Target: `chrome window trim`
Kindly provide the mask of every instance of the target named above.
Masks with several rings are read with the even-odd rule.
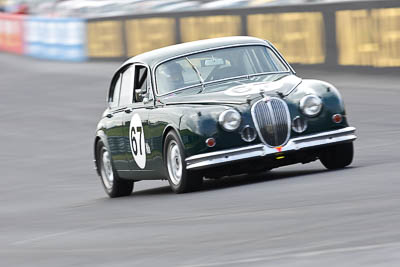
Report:
[[[137,62],[138,63],[133,63],[134,67],[138,66],[142,66],[146,68],[147,68],[148,74],[147,73],[149,80],[148,78],[149,84],[148,82],[149,86],[149,89],[153,91],[152,87],[151,70],[149,66],[143,63]],[[135,87],[134,89],[134,95],[135,93]],[[153,99],[153,103],[154,101],[154,97],[153,97],[152,101]],[[144,101],[140,102],[138,103],[144,103],[142,102]],[[138,102],[134,102],[132,103],[136,103]],[[135,83],[135,78],[134,81]],[[149,93],[151,92],[146,92]],[[154,91],[153,94],[154,96]],[[136,76],[136,73],[135,74]]]
[[[123,70],[121,70],[122,79],[121,81],[120,98],[119,96],[118,108],[125,107],[134,103],[133,101],[135,94],[134,89],[135,71],[134,64],[128,64],[130,65],[125,65]],[[131,98],[130,102],[121,104],[121,95],[123,87],[122,87],[124,79],[124,73],[131,69],[133,69],[133,73],[132,82],[131,86],[132,86],[130,93],[132,94],[129,97]],[[128,77],[129,79],[129,76]]]
[[[152,78],[154,85],[154,90],[155,96],[159,97],[163,96],[179,91],[193,87],[197,86],[201,86],[201,84],[194,85],[182,88],[169,92],[165,94],[158,94],[158,90],[156,80],[155,70],[156,70],[158,66],[164,63],[178,58],[187,57],[187,56],[201,53],[216,50],[228,48],[232,48],[244,46],[263,46],[270,49],[277,57],[286,68],[286,71],[278,72],[269,72],[263,74],[269,74],[288,73],[292,72],[295,73],[291,66],[288,63],[277,51],[273,46],[269,44],[251,43],[241,44],[221,46],[217,47],[192,51],[194,52],[186,53],[181,55],[168,58],[158,63],[151,69],[152,73]],[[254,75],[243,75],[241,76],[231,77],[226,79],[230,79],[235,78],[252,76]],[[212,81],[203,84],[205,85],[216,82],[224,81],[225,79],[220,79],[222,80]]]
[[[191,101],[173,102],[167,102],[163,103],[166,105],[170,105],[187,104],[211,104],[209,105],[216,104],[226,104],[235,105],[246,104],[246,102],[244,100],[243,102],[239,101],[233,101],[231,100],[227,101],[211,100],[209,101]]]
[[[112,79],[112,81],[108,91],[106,102],[107,102],[107,107],[111,109],[114,109],[119,107],[119,99],[121,90],[122,80],[122,73],[121,71],[117,71],[114,75]],[[118,98],[118,102],[117,102],[115,107],[111,107],[110,105],[111,91],[113,91],[113,95],[115,93],[116,85],[116,84],[121,78],[119,89]],[[114,85],[114,81],[116,78],[118,74],[118,78],[115,83]],[[114,99],[114,96],[113,97]]]
[[[283,56],[275,47],[271,42],[267,41],[266,41],[270,47],[278,56],[282,62],[286,64],[290,71],[294,74],[296,74],[296,72],[288,62]]]
[[[290,138],[291,128],[291,120],[290,113],[288,107],[288,106],[285,101],[279,98],[275,97],[271,97],[267,104],[271,111],[273,109],[270,102],[272,99],[276,99],[284,103],[284,106],[287,113],[287,119],[288,125],[287,123],[288,129],[288,134],[284,142],[280,146],[285,146]],[[258,103],[264,101],[265,103],[265,99],[262,99],[253,104],[253,106],[251,108],[251,113],[254,124],[258,134],[262,142],[266,145],[270,147],[275,147],[277,146],[272,146],[267,143],[264,139],[261,132],[260,128],[255,115],[255,110],[254,112],[255,107]],[[275,124],[275,116],[273,116],[272,119],[274,122]]]
[[[150,66],[142,62],[130,62],[128,63],[123,65],[119,67],[119,69],[115,72],[114,76],[118,73],[120,73],[120,75],[129,68],[133,66],[133,67],[137,66],[141,66],[146,67],[148,71],[148,75],[149,79],[148,78],[149,84],[149,89],[152,91],[153,97],[152,101],[154,106],[155,104],[155,92],[153,86],[152,72]],[[133,102],[129,104],[137,103],[138,102]],[[119,102],[118,104],[118,108],[120,108]],[[133,96],[135,93],[136,92],[133,92]],[[122,81],[121,84],[122,86]],[[139,102],[142,103],[144,102]],[[133,101],[133,98],[132,99]]]

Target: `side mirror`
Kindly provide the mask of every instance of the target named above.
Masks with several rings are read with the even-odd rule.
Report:
[[[147,89],[135,89],[135,93],[138,95],[142,96],[146,94],[147,93]]]
[[[135,97],[137,102],[144,102],[142,103],[147,104],[149,101],[149,96],[148,91],[149,93],[149,88],[145,88],[141,89],[135,89]]]

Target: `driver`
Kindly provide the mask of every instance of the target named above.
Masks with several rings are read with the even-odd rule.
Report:
[[[161,68],[160,73],[163,77],[161,78],[163,82],[162,89],[160,88],[163,94],[166,93],[173,91],[180,88],[184,87],[184,82],[182,73],[183,69],[181,65],[175,62],[168,62],[159,67]]]

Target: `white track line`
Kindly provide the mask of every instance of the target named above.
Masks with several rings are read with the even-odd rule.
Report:
[[[310,257],[328,254],[341,253],[361,251],[400,246],[400,242],[393,242],[395,243],[378,244],[374,245],[358,246],[353,247],[339,248],[320,250],[290,254],[284,254],[261,257],[250,258],[238,260],[226,261],[217,262],[201,264],[187,265],[181,267],[208,267],[229,265],[251,263],[283,259],[301,257]]]

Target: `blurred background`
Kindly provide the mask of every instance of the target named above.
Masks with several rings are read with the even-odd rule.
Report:
[[[130,15],[160,12],[183,11],[190,11],[208,9],[242,8],[251,7],[273,6],[286,5],[322,3],[347,2],[355,0],[1,0],[0,2],[6,12],[22,14],[29,14],[41,16],[62,17],[81,17],[85,18],[109,16],[122,15]]]
[[[170,266],[177,267],[244,266],[314,267],[325,266],[400,266],[400,178],[399,70],[400,64],[400,0],[347,1],[341,0],[254,0],[209,1],[201,0],[90,0],[69,1],[31,0],[0,0],[0,148],[0,266],[98,267],[123,266]],[[295,68],[299,77],[323,80],[335,85],[343,96],[349,121],[357,130],[354,163],[344,170],[328,171],[318,162],[288,166],[265,173],[228,177],[218,180],[206,180],[203,190],[188,194],[174,195],[165,181],[144,181],[136,183],[132,196],[116,199],[108,199],[93,168],[93,140],[97,123],[106,106],[106,96],[113,73],[127,57],[168,45],[195,40],[232,35],[250,35],[270,40]]]
[[[122,60],[140,53],[172,44],[208,38],[237,35],[248,35],[270,40],[282,52],[290,63],[311,65],[336,66],[400,67],[400,1],[390,0],[217,0],[53,0],[1,0],[1,7],[4,12],[0,16],[0,50],[29,55],[40,58],[74,61],[83,61],[95,59],[108,59]]]

